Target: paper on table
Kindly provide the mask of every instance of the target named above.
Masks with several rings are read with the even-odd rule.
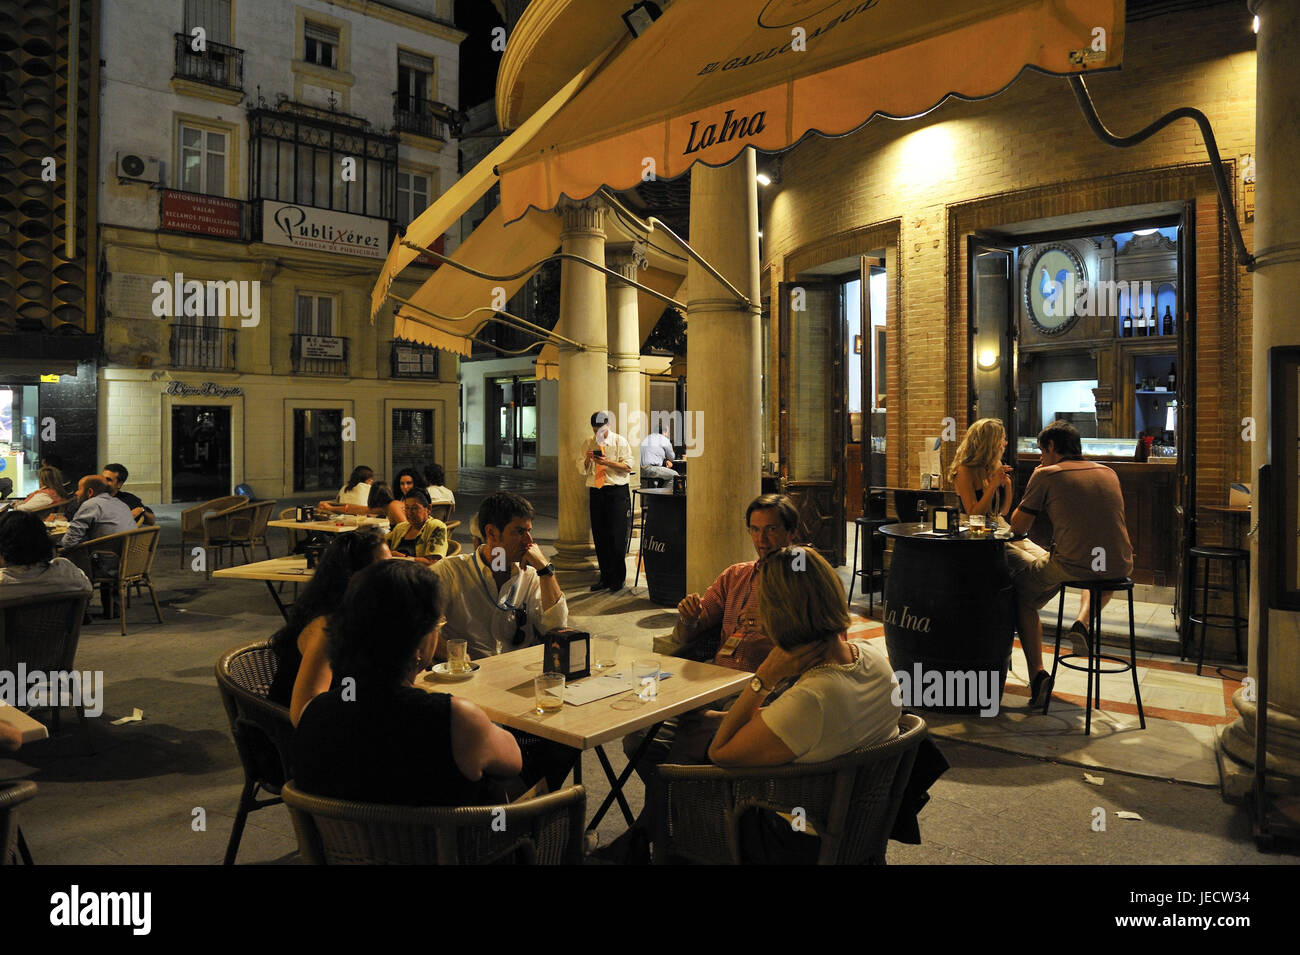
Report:
[[[37,740],[49,738],[48,730],[45,726],[22,711],[0,700],[0,722],[6,722],[18,728],[21,735],[21,743],[26,744]]]
[[[572,705],[581,705],[634,689],[634,683],[630,677],[618,676],[600,676],[588,678],[577,683],[565,686],[564,701]]]

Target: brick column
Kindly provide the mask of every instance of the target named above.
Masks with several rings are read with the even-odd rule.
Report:
[[[1252,411],[1257,435],[1252,447],[1252,479],[1267,460],[1267,437],[1270,431],[1268,392],[1268,350],[1275,346],[1300,344],[1300,315],[1294,307],[1294,290],[1300,286],[1300,182],[1294,174],[1300,147],[1300,0],[1255,0],[1249,6],[1262,20],[1257,41],[1257,98],[1256,133],[1257,202],[1252,347]],[[1282,777],[1276,786],[1300,792],[1300,613],[1273,611],[1269,619],[1269,766]],[[1241,716],[1221,733],[1217,744],[1222,790],[1226,800],[1239,801],[1250,790],[1255,759],[1255,703],[1239,690],[1232,699]],[[1251,675],[1258,676],[1258,646],[1261,611],[1257,537],[1252,539],[1249,654]]]
[[[715,169],[699,164],[692,168],[690,214],[692,246],[754,304],[746,308],[692,259],[688,267],[688,349],[687,414],[693,422],[687,429],[696,444],[693,452],[688,447],[687,508],[687,592],[703,592],[728,564],[754,559],[754,549],[744,528],[744,508],[761,491],[761,364],[758,215],[755,152],[749,147],[729,165]]]

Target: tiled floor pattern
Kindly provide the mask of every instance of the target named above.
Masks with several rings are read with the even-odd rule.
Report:
[[[1091,736],[1084,736],[1086,673],[1059,667],[1049,714],[1028,710],[1027,668],[1017,640],[1012,665],[998,714],[988,717],[923,713],[935,734],[1007,751],[1084,766],[1206,785],[1219,784],[1214,755],[1215,727],[1232,722],[1239,715],[1231,703],[1232,694],[1241,686],[1242,670],[1206,667],[1198,678],[1193,665],[1162,654],[1138,651],[1138,678],[1147,728],[1140,729],[1131,675],[1126,673],[1102,677],[1102,707],[1093,711]],[[856,616],[850,632],[865,636],[885,651],[882,624]],[[1044,653],[1050,669],[1051,646]]]

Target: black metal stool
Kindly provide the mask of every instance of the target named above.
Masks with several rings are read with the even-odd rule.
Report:
[[[895,522],[888,518],[858,517],[855,522],[853,549],[853,559],[850,588],[848,596],[848,603],[851,607],[854,589],[859,578],[863,581],[864,590],[868,592],[869,616],[874,613],[874,603],[876,576],[874,544],[876,533],[879,527]],[[868,528],[867,557],[864,569],[860,573],[857,568],[859,553],[859,530],[864,526]],[[882,594],[885,581],[885,572],[883,566],[879,570]]]
[[[1091,712],[1094,704],[1101,709],[1100,676],[1131,671],[1141,728],[1145,729],[1145,720],[1136,671],[1136,646],[1133,601],[1133,581],[1128,577],[1116,579],[1075,580],[1063,582],[1059,593],[1057,630],[1051,680],[1055,682],[1058,664],[1088,674],[1085,725],[1085,734],[1090,736]],[[1089,594],[1089,653],[1087,666],[1068,662],[1081,655],[1072,653],[1062,655],[1060,651],[1062,634],[1065,592],[1067,588],[1086,590]],[[1100,653],[1101,639],[1102,593],[1125,591],[1128,596],[1130,655],[1128,660]],[[1051,699],[1050,693],[1043,707],[1043,713],[1047,714]],[[1113,668],[1102,669],[1102,660],[1117,665]]]
[[[1204,561],[1204,573],[1201,583],[1201,615],[1188,614],[1189,625],[1188,639],[1184,643],[1182,659],[1187,658],[1190,642],[1195,640],[1195,624],[1201,624],[1200,644],[1196,674],[1201,675],[1204,657],[1207,628],[1233,629],[1237,663],[1245,663],[1242,653],[1241,630],[1248,628],[1248,619],[1240,614],[1238,566],[1245,561],[1247,583],[1249,580],[1249,552],[1243,549],[1227,547],[1203,546],[1191,546],[1188,551],[1191,562],[1191,575],[1192,599],[1189,606],[1195,610],[1196,571],[1197,561]],[[1230,564],[1232,577],[1232,614],[1212,614],[1208,612],[1211,561],[1225,561]]]

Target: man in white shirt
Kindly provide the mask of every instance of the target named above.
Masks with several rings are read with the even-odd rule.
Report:
[[[471,656],[476,659],[512,650],[536,642],[548,631],[568,626],[567,604],[550,565],[531,536],[533,508],[525,498],[507,491],[490,494],[481,505],[476,519],[485,541],[472,552],[442,559],[430,569],[440,577],[444,595],[446,623],[442,629],[443,645],[447,639],[467,639]]]
[[[661,424],[659,433],[649,435],[643,440],[640,450],[641,475],[643,480],[647,478],[671,482],[676,475],[672,469],[675,453],[671,442],[667,435],[667,424]]]
[[[629,476],[635,466],[630,445],[624,437],[613,432],[610,425],[613,415],[606,411],[598,411],[590,417],[594,437],[584,440],[578,467],[586,476],[586,485],[589,490],[589,507],[591,528],[601,578],[590,590],[620,591],[625,584],[628,524],[630,505]]]

